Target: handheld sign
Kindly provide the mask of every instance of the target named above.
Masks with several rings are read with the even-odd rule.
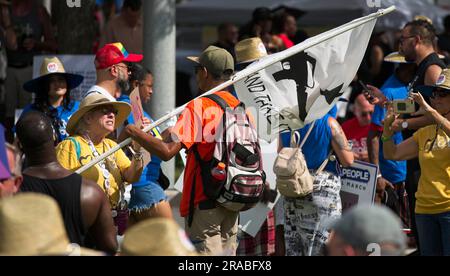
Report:
[[[139,129],[142,129],[145,115],[143,110],[138,87],[136,87],[132,92],[129,97],[130,97],[130,100],[132,109],[132,113],[135,124]],[[151,156],[149,152],[147,151],[143,151],[143,164],[145,168],[148,164],[149,164],[151,160]]]
[[[375,195],[377,179],[378,169],[375,165],[368,163],[359,161],[355,161],[353,165],[347,168],[343,168],[341,180],[342,185],[341,190],[341,194],[342,206],[344,211],[349,208],[355,205],[362,204],[373,204]]]

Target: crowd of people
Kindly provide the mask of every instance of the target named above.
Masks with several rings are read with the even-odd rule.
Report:
[[[438,36],[431,20],[418,16],[398,32],[398,43],[389,44],[385,33],[374,34],[358,73],[342,101],[349,103],[334,108],[322,118],[296,131],[304,138],[302,150],[307,166],[314,178],[314,188],[311,194],[300,198],[281,196],[274,209],[270,211],[256,236],[252,237],[239,229],[239,211],[229,209],[211,198],[204,187],[211,184],[204,175],[204,163],[213,159],[216,143],[210,138],[222,130],[223,105],[233,109],[241,104],[232,86],[214,94],[219,100],[202,97],[190,101],[174,124],[165,124],[143,132],[155,120],[146,111],[139,115],[132,108],[132,94],[137,92],[143,104],[151,101],[155,79],[151,71],[143,65],[141,0],[124,0],[119,15],[109,15],[95,55],[96,84],[87,91],[81,101],[74,100],[69,92],[83,82],[83,76],[69,73],[57,57],[44,58],[38,77],[31,79],[32,57],[42,51],[53,52],[57,50],[48,13],[32,0],[0,1],[2,45],[7,50],[8,62],[1,101],[5,108],[6,144],[0,132],[0,185],[0,255],[224,255],[261,256],[382,255],[404,255],[407,248],[416,248],[419,255],[450,255],[450,70],[446,69],[448,57],[446,34]],[[198,89],[198,96],[230,80],[233,74],[259,59],[291,47],[307,38],[305,32],[298,30],[295,16],[285,13],[274,15],[268,8],[256,8],[250,22],[240,28],[229,22],[218,26],[218,41],[204,49],[199,57],[190,57]],[[352,165],[355,160],[374,164],[379,168],[374,206],[359,206],[343,213],[341,201],[341,169]],[[185,222],[183,233],[174,220],[173,211],[165,193],[168,183],[160,164],[173,158],[186,149],[187,157],[179,211]],[[80,174],[75,172],[127,138],[134,140],[130,146],[117,151]],[[291,146],[295,133],[280,133],[279,150]],[[415,112],[398,112],[397,100],[415,103]],[[273,192],[266,186],[259,201],[267,203]],[[14,118],[16,108],[24,109],[15,125]],[[132,186],[129,200],[126,195],[128,184]],[[364,89],[358,83],[359,79],[368,84]],[[117,235],[125,237],[120,245]],[[52,247],[44,246],[55,239]],[[372,251],[374,243],[380,251]]]

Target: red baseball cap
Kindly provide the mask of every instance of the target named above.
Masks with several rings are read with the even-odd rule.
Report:
[[[133,54],[129,54],[124,47],[122,43],[118,42],[116,43],[108,44],[99,50],[96,55],[95,62],[96,69],[105,69],[119,63],[124,62],[139,62],[143,60],[143,55]]]

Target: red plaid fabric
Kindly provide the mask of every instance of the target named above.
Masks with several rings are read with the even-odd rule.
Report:
[[[246,233],[242,232],[242,235],[240,236],[239,245],[237,251],[237,256],[272,256],[275,252],[275,227],[273,211],[270,211],[267,216],[266,220],[263,224],[260,230],[254,238]]]

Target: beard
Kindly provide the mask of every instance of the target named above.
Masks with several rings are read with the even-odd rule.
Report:
[[[129,82],[123,74],[122,72],[119,72],[119,76],[117,80],[117,85],[121,92],[128,92],[128,91],[130,88],[130,84]]]

